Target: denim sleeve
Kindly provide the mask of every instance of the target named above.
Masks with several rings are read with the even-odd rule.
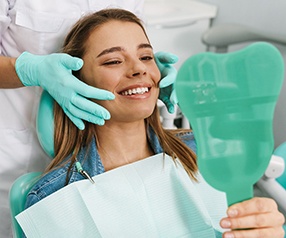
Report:
[[[25,205],[25,209],[26,209],[33,205],[42,199],[40,198],[35,194],[33,193],[29,193],[27,197]]]

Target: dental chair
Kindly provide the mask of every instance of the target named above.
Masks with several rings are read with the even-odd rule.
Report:
[[[32,173],[25,174],[18,178],[13,184],[10,190],[10,195],[9,193],[11,215],[12,223],[13,237],[18,238],[22,237],[22,230],[14,217],[24,210],[27,195],[30,190],[39,178],[41,176],[41,172],[30,172]],[[41,145],[48,155],[54,157],[52,141],[47,138],[53,138],[53,123],[45,123],[48,121],[52,121],[53,116],[51,112],[53,101],[45,90],[42,95],[39,110],[37,121],[37,131],[39,140]],[[276,153],[279,157],[278,161],[284,165],[286,156],[286,144],[278,150],[277,148]],[[272,176],[283,173],[284,168],[283,166],[283,170],[280,169],[281,165],[276,166],[274,163],[274,168],[277,168],[278,171],[274,172],[273,167],[268,168],[270,172],[266,175],[272,174]],[[282,163],[281,158],[285,159]],[[271,179],[270,182],[274,182]]]
[[[33,186],[41,176],[42,172],[30,172],[19,177],[13,184],[10,189],[9,196],[11,217],[12,221],[12,232],[14,238],[21,238],[23,233],[21,228],[15,218],[16,215],[23,211],[25,207],[26,199],[27,195]],[[47,92],[43,91],[41,98],[40,105],[37,117],[37,132],[40,143],[42,147],[48,155],[52,158],[54,157],[53,142],[50,138],[53,138],[54,131],[54,127],[53,123],[45,123],[53,121],[53,114],[51,108],[53,108],[53,100]]]
[[[202,41],[207,47],[207,51],[210,51],[213,47],[215,52],[220,53],[224,53],[228,51],[228,47],[232,45],[250,42],[259,41],[265,41],[286,46],[286,36],[280,35],[269,34],[260,31],[251,27],[239,24],[233,23],[225,23],[223,24],[215,25],[208,29],[202,36]]]
[[[10,200],[10,207],[12,223],[12,228],[13,236],[14,238],[18,238],[22,237],[22,230],[15,218],[15,216],[24,210],[26,199],[28,193],[32,187],[36,182],[41,175],[41,173],[39,172],[31,172],[26,174],[25,174],[18,178],[13,184],[10,190],[9,196]]]
[[[216,5],[217,7],[217,15],[211,20],[210,27],[202,34],[202,41],[207,47],[207,51],[227,52],[229,47],[231,46],[235,47],[236,44],[247,43],[257,41],[266,41],[272,43],[286,46],[286,38],[285,25],[286,21],[285,12],[286,2],[283,0],[277,0],[274,5],[273,2],[265,0],[254,0],[250,1],[244,0],[239,1],[219,0],[200,0],[200,1]]]

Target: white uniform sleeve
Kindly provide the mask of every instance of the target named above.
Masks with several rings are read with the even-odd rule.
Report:
[[[2,37],[4,33],[7,29],[9,25],[11,20],[8,15],[9,3],[9,1],[4,0],[0,5],[0,56],[2,53]]]

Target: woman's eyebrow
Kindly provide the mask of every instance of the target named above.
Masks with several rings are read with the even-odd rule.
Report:
[[[101,52],[97,57],[99,57],[106,54],[118,51],[123,51],[125,50],[121,47],[113,47],[106,49]]]
[[[96,57],[99,57],[106,54],[111,53],[118,51],[124,51],[126,50],[121,47],[117,46],[118,47],[112,47],[104,50]],[[143,44],[139,44],[137,48],[140,49],[144,48],[148,48],[153,49],[151,45],[147,43],[141,43]]]
[[[153,49],[153,48],[150,44],[146,43],[143,43],[139,45],[138,48],[139,49],[144,48],[148,48]]]

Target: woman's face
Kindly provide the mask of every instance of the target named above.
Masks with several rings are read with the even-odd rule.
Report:
[[[139,120],[149,117],[152,113],[156,104],[159,92],[159,88],[158,84],[160,79],[160,73],[155,62],[152,48],[148,40],[140,26],[134,23],[117,21],[111,21],[95,29],[90,36],[86,45],[86,53],[83,58],[84,65],[81,71],[81,78],[87,83],[92,86],[110,91],[115,95],[115,100],[107,101],[102,101],[98,100],[95,102],[106,108],[111,113],[111,121],[115,121],[127,122]]]

